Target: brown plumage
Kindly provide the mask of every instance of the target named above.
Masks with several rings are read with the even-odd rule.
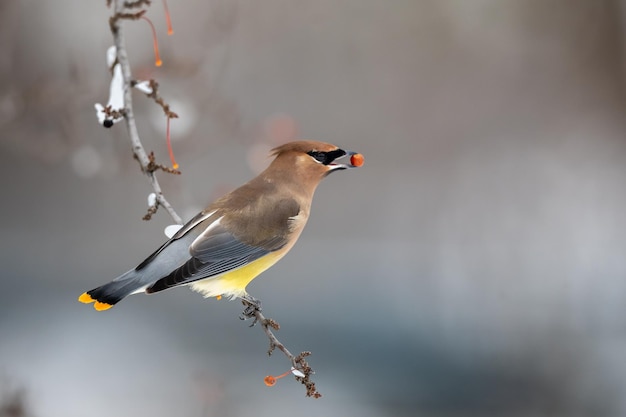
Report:
[[[138,266],[109,283],[81,295],[78,300],[86,303],[95,302],[94,307],[98,310],[107,309],[128,295],[140,292],[152,293],[183,285],[190,285],[193,290],[209,296],[247,297],[245,289],[249,282],[284,256],[293,246],[300,235],[308,219],[313,195],[319,182],[332,171],[356,167],[352,164],[339,164],[335,162],[338,158],[355,155],[328,143],[309,141],[289,142],[271,151],[274,159],[268,168],[252,180],[217,200],[183,226],[178,232]]]

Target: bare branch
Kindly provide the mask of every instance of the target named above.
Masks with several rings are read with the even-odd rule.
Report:
[[[176,170],[156,163],[154,153],[147,154],[140,140],[133,111],[132,88],[138,83],[132,79],[130,64],[127,53],[123,28],[121,24],[122,20],[137,20],[145,14],[146,10],[141,10],[134,13],[125,12],[130,8],[135,8],[150,4],[150,0],[140,0],[132,2],[122,0],[107,0],[108,6],[114,1],[114,13],[109,21],[114,40],[117,53],[117,60],[122,70],[124,93],[124,109],[116,112],[109,106],[103,110],[107,117],[119,117],[120,113],[124,117],[131,142],[134,157],[139,163],[143,173],[149,177],[157,201],[149,207],[143,220],[149,220],[157,211],[159,206],[163,206],[177,224],[182,224],[182,220],[165,198],[156,177],[155,172],[159,170],[174,174],[181,174]],[[306,351],[294,356],[277,338],[273,332],[279,330],[280,326],[275,320],[266,318],[260,311],[260,301],[254,302],[243,299],[243,304],[247,307],[242,318],[254,318],[253,325],[259,322],[270,342],[268,355],[272,354],[275,349],[282,351],[291,363],[295,379],[305,385],[307,396],[317,398],[321,397],[310,377],[315,373],[304,359],[312,353]],[[154,80],[150,80],[150,92],[146,95],[155,101],[163,110],[168,119],[179,117],[158,93],[158,83]]]
[[[276,331],[280,329],[279,323],[270,318],[266,318],[262,313],[258,303],[254,303],[242,298],[242,303],[246,306],[246,310],[250,310],[249,316],[244,310],[244,317],[254,317],[253,325],[259,322],[269,340],[270,345],[267,353],[271,356],[277,347],[291,362],[293,369],[300,371],[305,377],[294,375],[296,380],[302,383],[306,388],[306,394],[308,397],[319,398],[323,395],[317,391],[315,384],[310,378],[314,373],[313,369],[309,366],[305,358],[311,355],[311,352],[307,351],[302,352],[295,357],[287,348],[274,334],[272,330]]]
[[[145,6],[143,5],[147,6],[151,5],[151,0],[139,0],[131,2],[128,1],[124,2],[124,7],[129,8],[135,8]]]
[[[133,153],[140,165],[142,170],[149,178],[159,206],[163,206],[177,224],[183,224],[182,218],[176,212],[167,200],[164,195],[155,174],[154,169],[150,169],[151,165],[151,161],[140,140],[133,111],[132,92],[131,81],[132,83],[132,74],[126,48],[126,45],[123,28],[121,24],[121,19],[137,19],[142,16],[145,11],[129,14],[124,12],[126,5],[124,1],[120,0],[115,0],[114,9],[114,15],[110,20],[111,28],[117,52],[117,59],[121,67],[124,81],[124,116],[132,146]]]
[[[158,90],[159,84],[153,79],[149,80],[150,89],[153,91],[146,96],[153,99],[163,110],[165,114],[168,118],[178,118],[178,116],[175,112],[171,111],[169,104],[167,104],[163,98],[159,95]]]

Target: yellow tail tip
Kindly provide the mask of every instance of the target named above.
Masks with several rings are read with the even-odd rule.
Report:
[[[100,311],[102,311],[110,309],[113,305],[107,303],[96,301],[94,305],[95,310]]]
[[[110,309],[113,305],[95,300],[87,293],[83,293],[78,299],[79,302],[87,304],[92,303],[94,303],[94,309],[98,311],[102,311]]]
[[[88,304],[96,301],[87,293],[86,292],[82,294],[81,294],[78,299],[79,302]]]

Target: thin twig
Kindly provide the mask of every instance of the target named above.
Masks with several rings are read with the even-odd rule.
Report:
[[[109,21],[117,52],[117,62],[121,65],[124,84],[124,107],[123,114],[128,130],[134,156],[140,164],[142,170],[149,178],[156,197],[156,203],[150,207],[144,219],[149,220],[160,205],[165,208],[176,223],[182,224],[182,220],[174,210],[163,194],[154,171],[161,170],[179,175],[180,172],[155,163],[154,153],[147,154],[140,140],[133,111],[132,90],[134,83],[126,49],[125,39],[121,20],[136,20],[145,14],[145,9],[135,13],[124,12],[128,8],[151,4],[149,0],[140,0],[133,2],[127,2],[123,0],[107,0],[107,4],[114,1],[114,14]],[[315,373],[304,359],[312,353],[306,351],[294,356],[274,334],[272,330],[277,331],[281,327],[275,320],[266,318],[257,306],[243,299],[244,306],[255,307],[251,313],[245,316],[250,318],[254,317],[256,322],[260,323],[270,343],[268,355],[272,354],[275,349],[281,350],[290,361],[293,368],[305,376],[294,375],[296,380],[306,386],[306,395],[315,398],[320,398],[321,394],[317,391],[315,384],[309,378]],[[150,80],[150,86],[153,92],[147,95],[161,106],[167,118],[177,118],[177,114],[171,111],[169,105],[158,95],[158,85],[155,80]],[[107,111],[112,114],[111,109]]]
[[[323,395],[317,391],[315,383],[310,379],[314,372],[305,359],[306,357],[311,355],[311,352],[305,351],[296,356],[291,353],[283,343],[278,340],[272,330],[276,331],[280,329],[279,323],[270,318],[266,318],[262,313],[258,305],[243,299],[242,302],[247,309],[252,309],[252,313],[249,317],[253,315],[254,319],[253,325],[258,322],[261,326],[269,340],[270,345],[267,353],[271,356],[275,349],[278,348],[291,361],[292,367],[302,373],[304,377],[294,375],[296,380],[302,383],[306,388],[306,394],[308,397],[319,398]]]
[[[142,171],[148,176],[157,199],[158,204],[163,207],[177,224],[183,224],[182,219],[176,212],[164,196],[154,171],[149,169],[150,159],[141,142],[137,128],[133,109],[131,81],[132,77],[130,65],[127,53],[124,33],[121,21],[129,15],[125,13],[125,2],[122,0],[115,0],[114,7],[114,15],[110,20],[111,28],[117,52],[117,60],[121,66],[124,82],[124,116],[132,146],[132,150],[141,167]]]
[[[178,115],[170,109],[170,107],[160,95],[158,91],[159,85],[154,79],[150,79],[149,84],[150,88],[152,92],[146,95],[155,101],[163,110],[166,117],[171,118],[178,118]]]

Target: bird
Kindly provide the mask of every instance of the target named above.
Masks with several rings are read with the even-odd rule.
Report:
[[[363,166],[364,156],[328,143],[304,140],[291,142],[272,149],[270,156],[275,157],[268,167],[256,177],[212,203],[181,227],[177,232],[137,266],[108,283],[79,295],[78,301],[89,304],[99,311],[107,310],[129,295],[141,293],[152,294],[176,287],[187,286],[206,297],[225,297],[247,301],[249,306],[259,307],[258,301],[247,293],[246,287],[253,279],[276,263],[293,248],[308,220],[314,193],[320,181],[333,172]],[[349,162],[342,163],[336,162],[346,156]]]

